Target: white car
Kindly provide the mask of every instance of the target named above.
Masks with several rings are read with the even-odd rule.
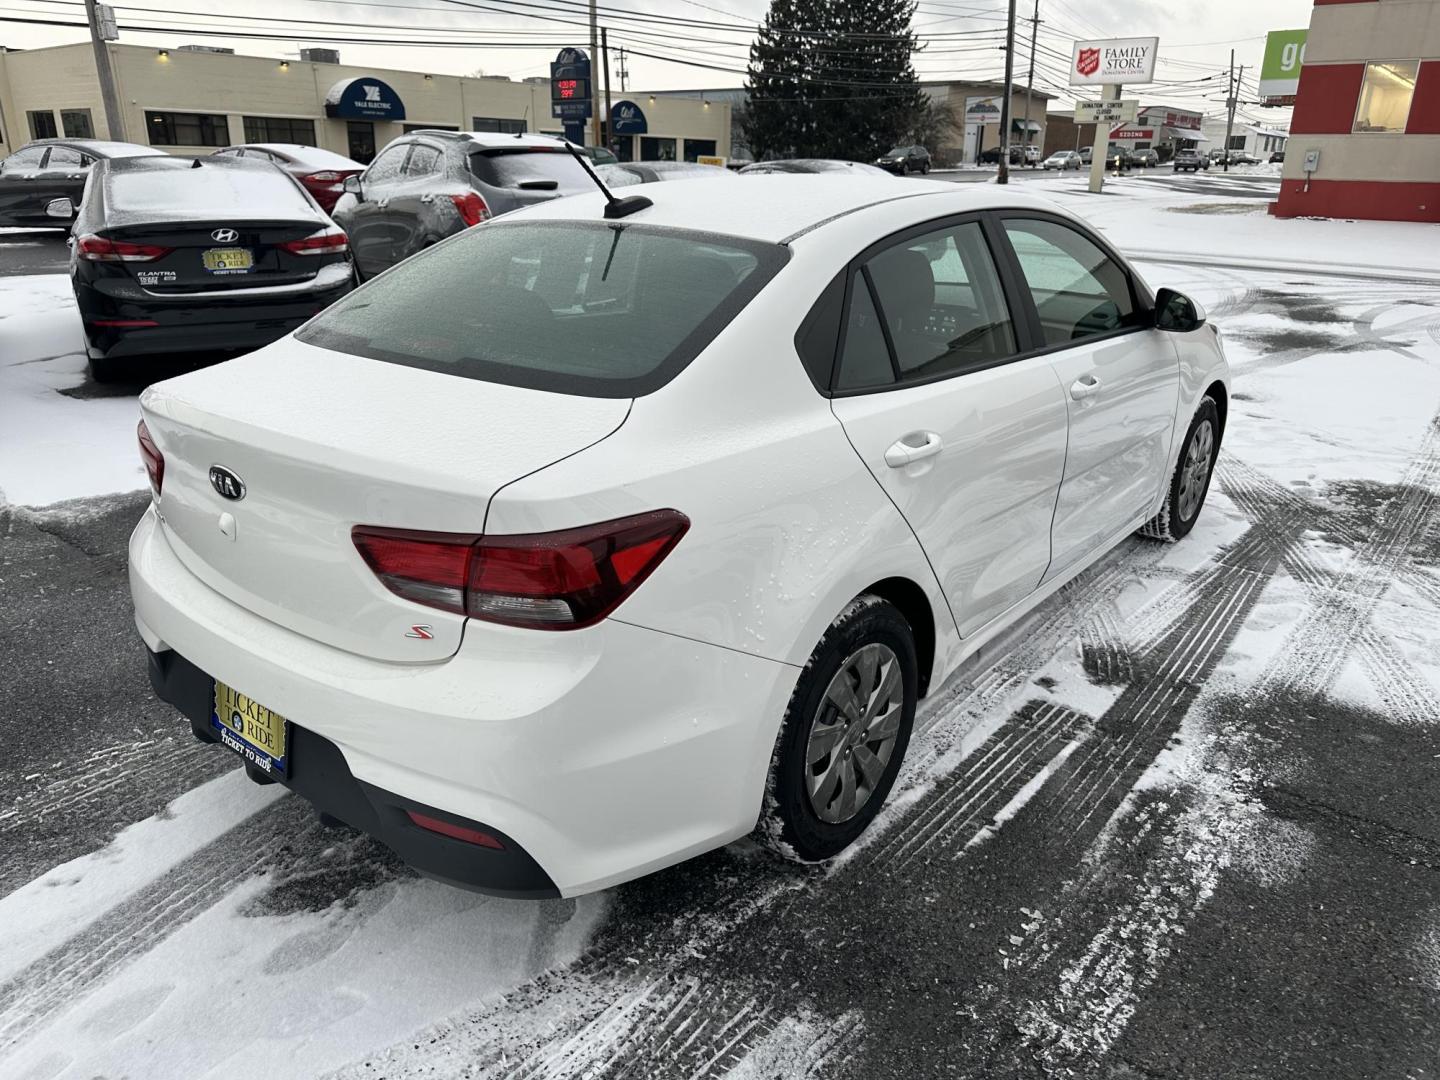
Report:
[[[1043,168],[1048,171],[1054,169],[1062,170],[1071,169],[1080,169],[1084,163],[1078,151],[1068,150],[1066,151],[1057,151],[1045,159],[1043,163]]]
[[[1012,189],[856,177],[764,176],[747,179],[747,213],[733,213],[733,178],[647,186],[648,207],[583,195],[541,204],[466,231],[390,269],[279,342],[242,358],[153,385],[142,397],[141,446],[155,497],[130,541],[130,584],[156,692],[187,715],[197,736],[240,754],[252,779],[281,781],[329,815],[376,836],[425,874],[502,895],[566,897],[621,882],[759,831],[808,861],[832,856],[854,841],[881,807],[902,763],[918,699],[938,689],[962,659],[1135,531],[1178,540],[1197,520],[1225,425],[1229,377],[1218,334],[1184,295],[1150,288],[1077,217]]]

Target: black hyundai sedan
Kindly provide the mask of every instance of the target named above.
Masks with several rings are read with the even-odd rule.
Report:
[[[100,161],[92,171],[72,234],[71,276],[85,332],[92,375],[100,382],[143,373],[136,358],[151,354],[256,348],[284,336],[352,288],[352,270],[347,239],[296,180],[270,163],[242,158],[211,157],[191,160],[165,156]]]
[[[70,221],[47,214],[47,206],[56,199],[68,198],[77,206],[88,174],[96,161],[136,156],[164,156],[165,151],[132,143],[82,139],[46,139],[30,142],[0,162],[0,226],[68,228]]]

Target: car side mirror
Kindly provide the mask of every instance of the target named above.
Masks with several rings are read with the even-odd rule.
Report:
[[[1180,333],[1186,333],[1197,329],[1205,323],[1205,314],[1202,308],[1187,296],[1169,288],[1161,288],[1156,295],[1155,318],[1155,327],[1161,330]]]
[[[70,198],[63,197],[51,200],[46,204],[45,212],[48,217],[68,220],[74,217],[76,212],[74,204]]]
[[[346,193],[354,195],[358,198],[362,196],[362,190],[360,177],[357,173],[345,177],[342,183],[342,190]]]

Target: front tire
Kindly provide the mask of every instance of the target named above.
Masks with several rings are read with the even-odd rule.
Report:
[[[1213,398],[1207,395],[1203,399],[1190,424],[1161,511],[1139,530],[1139,535],[1172,543],[1181,539],[1191,531],[1204,504],[1220,443],[1219,409]]]
[[[844,850],[864,831],[885,802],[897,775],[910,738],[918,696],[918,665],[913,630],[896,608],[876,595],[864,594],[851,603],[820,639],[793,692],[772,758],[757,836],[784,855],[806,861],[826,860]]]

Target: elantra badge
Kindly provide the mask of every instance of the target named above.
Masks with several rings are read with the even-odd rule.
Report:
[[[246,487],[244,483],[237,475],[227,468],[217,465],[212,465],[209,470],[209,479],[212,486],[221,497],[235,501],[243,499],[246,493]]]
[[[213,231],[211,235],[213,240],[219,243],[232,243],[238,240],[239,235],[237,230],[232,228],[221,228]]]

